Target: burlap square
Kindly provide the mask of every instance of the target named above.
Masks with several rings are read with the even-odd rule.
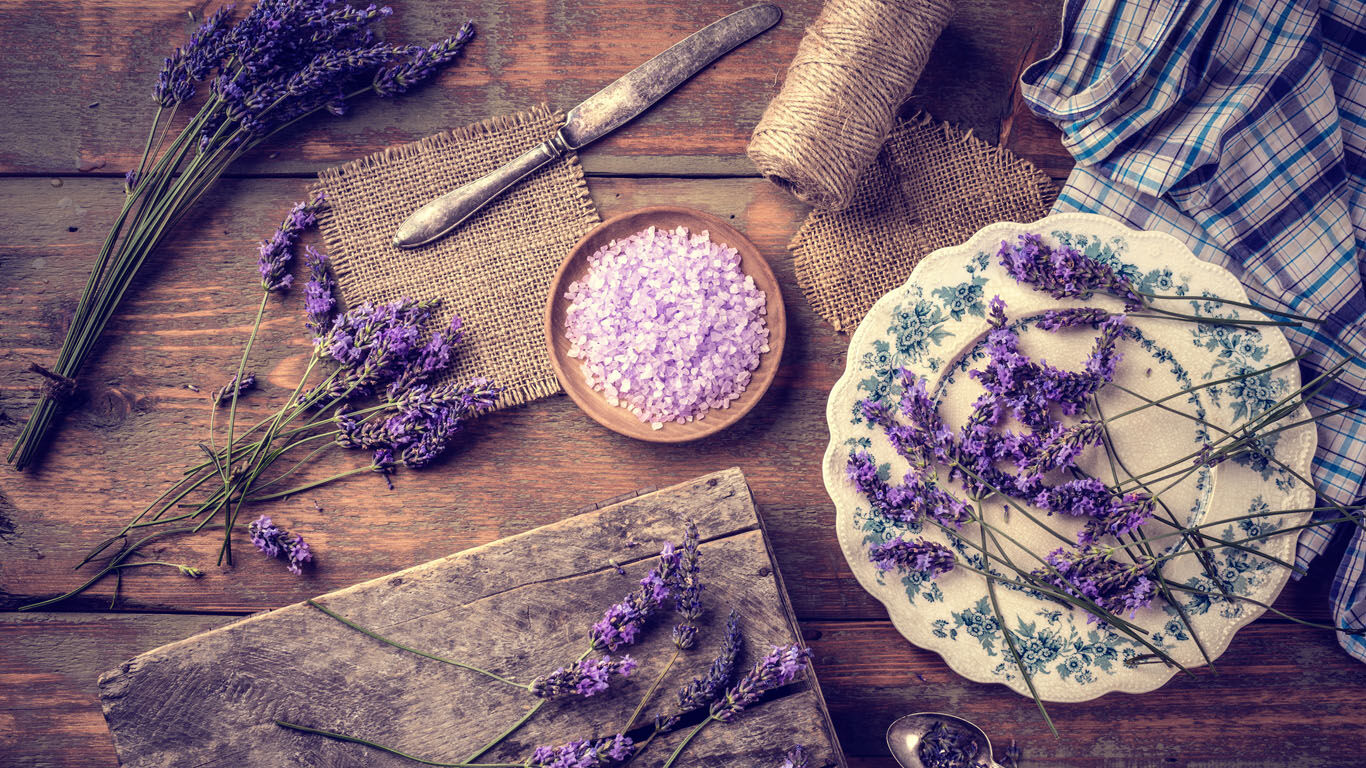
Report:
[[[395,230],[408,215],[435,197],[483,175],[550,137],[565,118],[542,105],[527,112],[495,118],[390,149],[320,173],[317,187],[327,192],[328,204],[319,221],[342,297],[350,306],[363,301],[386,302],[402,297],[443,300],[437,318],[443,328],[453,313],[462,316],[467,333],[444,380],[462,382],[481,375],[506,388],[496,407],[511,407],[561,391],[549,362],[543,331],[543,314],[550,283],[560,262],[580,237],[600,221],[576,155],[572,152],[519,183],[447,237],[416,250],[399,250],[391,244]]]
[[[797,280],[814,311],[840,331],[856,326],[879,297],[902,284],[922,257],[939,248],[959,244],[984,226],[999,221],[1032,222],[1046,215],[1057,192],[1052,180],[1027,161],[923,113],[901,123],[893,131],[871,167],[862,174],[851,206],[841,211],[813,210],[791,241]]]

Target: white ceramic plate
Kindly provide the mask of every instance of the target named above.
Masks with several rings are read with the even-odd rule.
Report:
[[[996,261],[1001,242],[1032,231],[1054,244],[1065,242],[1126,272],[1143,291],[1193,297],[1163,302],[1163,308],[1210,317],[1263,318],[1258,312],[1200,300],[1200,296],[1248,300],[1233,274],[1195,258],[1182,243],[1163,233],[1133,231],[1108,218],[1087,214],[1059,214],[1028,225],[1001,223],[986,227],[964,245],[938,250],[922,260],[906,283],[880,299],[852,336],[845,372],[832,391],[826,413],[831,436],[823,467],[826,488],[836,505],[838,535],[845,557],[862,585],[885,605],[896,628],[914,644],[938,652],[955,671],[977,682],[1000,682],[1023,694],[1029,692],[992,612],[984,577],[960,568],[931,582],[899,571],[878,572],[868,560],[868,546],[908,532],[950,544],[940,530],[890,522],[873,512],[846,476],[847,459],[853,450],[868,450],[891,478],[900,479],[908,465],[859,414],[858,402],[868,397],[895,403],[901,394],[895,371],[905,366],[926,379],[951,427],[961,426],[981,388],[965,374],[984,358],[987,301],[1000,294],[1012,323],[1061,306],[1099,306],[1118,311],[1120,302],[1100,295],[1087,300],[1057,300],[1013,281]],[[997,586],[998,599],[1040,696],[1049,701],[1082,701],[1113,691],[1144,693],[1159,687],[1180,670],[1149,657],[1151,651],[1101,623],[1088,623],[1086,613],[1025,592]],[[1253,537],[1302,523],[1309,514],[1273,515],[1278,511],[1312,507],[1314,493],[1293,475],[1307,477],[1317,437],[1311,424],[1269,438],[1274,455],[1295,473],[1264,459],[1230,459],[1160,494],[1173,518],[1203,524],[1230,522],[1202,529],[1227,541]],[[1157,318],[1133,318],[1115,381],[1152,398],[1290,359],[1292,351],[1276,327],[1247,330]],[[1225,651],[1235,632],[1264,611],[1251,603],[1185,594],[1182,598],[1190,625],[1160,596],[1131,620],[1148,631],[1148,640],[1188,668],[1206,663],[1193,633],[1211,659]],[[1190,454],[1200,446],[1200,421],[1149,407],[1112,424],[1112,435],[1123,469],[1140,474]],[[1224,429],[1235,427],[1299,387],[1299,370],[1292,364],[1238,383],[1221,384],[1168,401],[1167,405]],[[998,503],[986,506],[986,517],[1021,545],[1003,544],[1013,562],[1031,567],[1082,527],[1078,520],[1049,517],[1046,529]],[[1225,546],[1209,553],[1222,582],[1237,595],[1270,604],[1285,584],[1290,570],[1268,559]],[[1021,324],[1021,351],[1074,371],[1089,352],[1096,333],[1088,328],[1049,333]],[[1174,582],[1214,593],[1220,590],[1190,552],[1165,561],[1162,574]],[[1291,531],[1248,544],[1283,561],[1293,561],[1296,536]],[[1099,398],[1103,413],[1114,416],[1141,402],[1111,386]],[[1109,482],[1113,468],[1097,447],[1081,462],[1084,470]],[[959,560],[983,566],[980,553],[956,543]],[[1169,533],[1172,528],[1151,521],[1144,532]],[[977,525],[968,525],[962,536],[977,542]],[[1173,536],[1164,552],[1178,552],[1181,540]]]

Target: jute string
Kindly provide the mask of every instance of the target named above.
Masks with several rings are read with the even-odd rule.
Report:
[[[910,95],[935,42],[953,14],[954,0],[829,0],[800,43],[779,95],[770,103],[753,133],[747,154],[765,177],[817,208],[840,211],[851,203],[859,177],[874,160],[893,126],[898,110]]]

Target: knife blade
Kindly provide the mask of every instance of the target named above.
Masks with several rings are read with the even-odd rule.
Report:
[[[724,54],[777,24],[782,15],[777,5],[762,3],[737,11],[692,34],[589,97],[566,114],[566,122],[553,137],[487,175],[440,196],[412,213],[398,228],[392,241],[395,247],[409,249],[428,244],[450,233],[486,204],[536,170],[569,152],[583,147],[626,124]]]

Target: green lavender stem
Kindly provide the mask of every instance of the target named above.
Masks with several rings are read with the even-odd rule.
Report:
[[[274,725],[300,732],[318,735],[335,740],[359,744],[425,765],[452,768],[524,768],[522,763],[482,763],[476,764],[468,761],[458,762],[444,762],[425,759],[414,755],[361,738],[279,720],[274,720]]]
[[[480,674],[504,684],[523,690],[529,690],[529,686],[512,680],[484,669],[456,660],[444,657],[414,648],[379,634],[355,623],[319,603],[314,600],[310,599],[307,604],[343,624],[371,638],[413,654],[436,661],[454,666]]]

